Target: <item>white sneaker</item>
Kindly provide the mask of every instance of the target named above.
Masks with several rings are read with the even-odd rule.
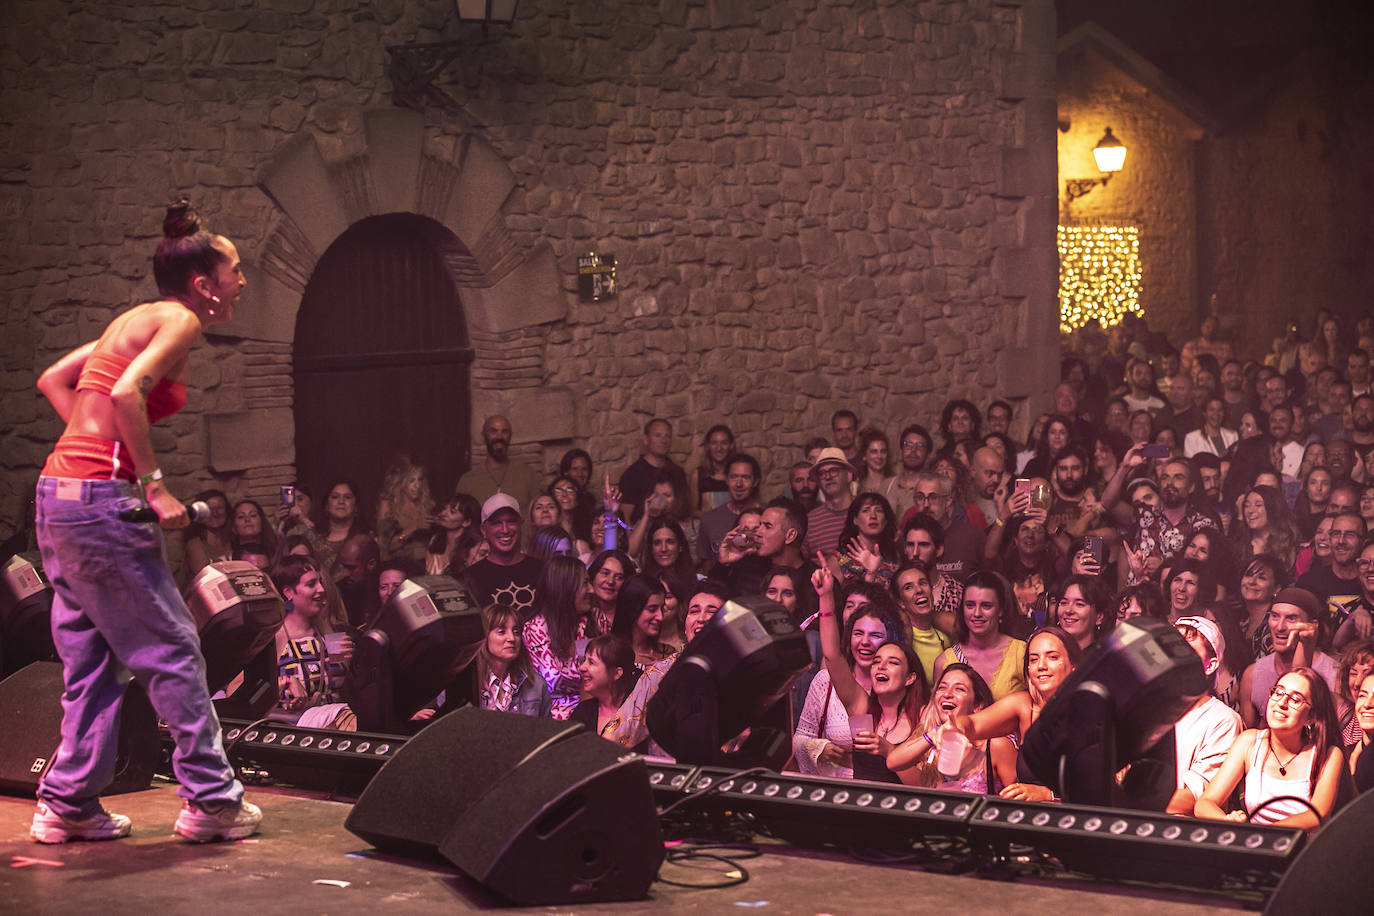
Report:
[[[258,807],[245,801],[238,804],[200,805],[185,801],[174,826],[174,833],[192,842],[205,842],[246,838],[256,832],[262,819],[262,812]]]
[[[44,801],[39,801],[30,827],[30,838],[37,842],[47,844],[61,844],[73,839],[92,840],[105,840],[121,838],[129,835],[131,831],[131,820],[125,816],[102,811],[85,819],[73,819],[65,818],[50,809]]]

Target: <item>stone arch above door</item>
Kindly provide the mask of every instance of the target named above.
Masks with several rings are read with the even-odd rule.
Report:
[[[206,414],[207,460],[217,475],[240,473],[252,478],[251,490],[268,489],[279,477],[287,484],[294,458],[290,384],[292,343],[302,295],[321,255],[352,223],[386,213],[417,213],[442,224],[454,238],[442,253],[461,297],[474,352],[471,383],[473,422],[497,411],[510,417],[518,443],[538,452],[537,443],[575,438],[576,412],[570,390],[545,386],[544,325],[564,318],[569,308],[553,250],[545,243],[524,247],[507,229],[502,208],[517,182],[501,155],[479,135],[436,133],[416,111],[374,108],[360,113],[361,126],[348,156],[327,158],[315,133],[305,133],[284,145],[261,169],[258,186],[273,204],[275,218],[247,269],[252,305],[210,336],[253,341],[254,358],[243,368],[238,410]]]
[[[327,162],[314,135],[306,133],[287,144],[262,171],[259,186],[275,205],[280,219],[258,251],[259,303],[252,328],[242,327],[244,335],[285,342],[291,340],[301,294],[319,256],[352,224],[368,216],[406,211],[428,217],[448,228],[467,250],[454,252],[448,260],[474,332],[498,333],[545,324],[566,316],[567,304],[552,250],[544,243],[524,251],[506,229],[502,207],[515,186],[515,178],[500,155],[481,138],[471,134],[430,142],[421,114],[395,109],[376,109],[362,114],[362,152],[337,162]],[[452,147],[452,155],[438,152],[443,147]]]

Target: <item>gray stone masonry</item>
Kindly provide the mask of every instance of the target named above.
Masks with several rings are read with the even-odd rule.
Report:
[[[1051,0],[527,0],[511,28],[459,26],[451,3],[413,0],[155,0],[135,4],[10,0],[0,12],[0,469],[0,537],[12,530],[61,423],[32,387],[39,372],[61,353],[93,337],[116,312],[154,295],[149,268],[166,199],[188,192],[215,229],[238,242],[251,280],[239,316],[193,350],[188,409],[160,426],[154,437],[177,493],[217,484],[234,495],[268,499],[293,476],[292,341],[301,294],[319,257],[352,222],[375,213],[412,212],[436,221],[476,354],[471,373],[474,438],[484,413],[501,408],[516,420],[517,454],[550,469],[564,449],[579,444],[615,474],[635,457],[646,418],[671,418],[681,460],[713,423],[725,421],[770,470],[770,487],[840,405],[894,434],[911,420],[934,425],[947,398],[1021,397],[1027,413],[1043,406],[1057,371],[1055,230],[1054,11]],[[385,45],[460,37],[471,44],[436,83],[457,105],[412,112],[391,105]],[[618,257],[619,298],[594,304],[576,299],[576,257],[592,249]]]

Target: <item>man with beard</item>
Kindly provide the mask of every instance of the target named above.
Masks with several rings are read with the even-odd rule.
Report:
[[[1352,475],[1355,464],[1355,456],[1350,441],[1344,438],[1338,437],[1327,442],[1327,466],[1330,471],[1335,487],[1352,482]],[[1357,492],[1355,501],[1359,501]]]
[[[736,527],[740,514],[747,509],[757,507],[761,470],[759,464],[752,456],[737,452],[726,459],[726,480],[729,499],[722,505],[703,514],[698,530],[697,549],[702,568],[708,568],[716,560],[723,538]]]
[[[1226,404],[1225,427],[1231,429],[1238,429],[1244,414],[1250,410],[1249,400],[1244,391],[1245,380],[1244,367],[1240,361],[1232,359],[1225,362],[1221,369],[1221,395]]]
[[[1311,568],[1296,581],[1296,586],[1314,594],[1325,608],[1329,634],[1333,634],[1358,605],[1361,593],[1358,560],[1367,530],[1366,524],[1356,511],[1347,509],[1334,516],[1328,535],[1331,553],[1331,565]]]
[[[1222,516],[1225,508],[1222,504],[1222,488],[1224,480],[1222,460],[1212,453],[1200,452],[1189,459],[1193,469],[1193,479],[1198,482],[1194,495],[1194,501],[1199,503],[1206,511]]]
[[[1300,468],[1304,446],[1293,438],[1294,409],[1286,405],[1273,407],[1269,414],[1269,432],[1279,446],[1283,464],[1278,469],[1286,480],[1294,480]]]
[[[1287,587],[1277,593],[1267,615],[1267,624],[1275,650],[1262,656],[1246,668],[1241,677],[1239,711],[1248,728],[1262,724],[1269,693],[1282,676],[1295,668],[1310,667],[1323,679],[1334,694],[1339,670],[1336,660],[1317,648],[1320,631],[1321,606],[1316,596],[1299,587]]]
[[[1357,348],[1348,353],[1346,365],[1346,374],[1351,384],[1352,396],[1356,398],[1361,396],[1374,394],[1374,384],[1371,384],[1371,367],[1370,354],[1363,349]]]
[[[337,579],[336,586],[345,607],[350,625],[358,628],[370,620],[380,608],[378,580],[381,557],[379,548],[375,540],[367,533],[358,533],[347,538],[339,550],[336,562]]]
[[[1167,460],[1160,470],[1159,481],[1161,504],[1157,507],[1142,505],[1137,509],[1121,502],[1121,497],[1127,481],[1138,475],[1146,460],[1141,453],[1143,445],[1139,444],[1129,450],[1103,494],[1102,504],[1125,527],[1134,523],[1135,533],[1131,547],[1150,575],[1180,556],[1194,533],[1200,529],[1220,533],[1220,525],[1216,517],[1190,504],[1190,496],[1193,490],[1192,469],[1186,460],[1179,458]]]
[[[1311,433],[1324,442],[1329,441],[1342,433],[1345,413],[1350,410],[1353,419],[1351,384],[1343,378],[1335,377],[1330,381],[1325,398],[1316,405],[1320,412],[1311,423]]]
[[[1366,393],[1354,398],[1351,405],[1352,425],[1351,442],[1361,453],[1366,452],[1374,443],[1374,395]]]
[[[512,440],[512,427],[508,419],[500,415],[486,417],[481,431],[486,453],[485,460],[476,464],[459,479],[455,492],[471,494],[481,504],[498,492],[508,494],[520,505],[528,505],[540,491],[534,472],[521,462],[511,460],[508,449]]]
[[[810,461],[804,460],[794,463],[789,471],[789,485],[787,494],[807,513],[817,504],[818,498],[819,482],[815,475]]]
[[[482,606],[497,602],[507,604],[518,611],[522,620],[530,618],[537,605],[537,583],[544,564],[524,554],[521,547],[522,518],[519,506],[512,497],[504,493],[497,493],[483,503],[481,514],[482,532],[489,548],[488,556],[468,568],[467,577],[476,597]]]
[[[808,513],[808,530],[805,553],[809,558],[819,551],[828,555],[838,550],[838,542],[854,497],[850,487],[854,469],[841,448],[829,447],[821,451],[813,467],[819,482],[822,501]]]
[[[892,505],[895,518],[902,519],[913,506],[913,493],[917,477],[923,469],[933,447],[933,440],[929,432],[920,424],[910,424],[902,429],[898,442],[900,453],[900,468],[896,474],[884,481],[879,493]]]
[[[1068,554],[1072,540],[1089,535],[1095,535],[1115,542],[1115,528],[1109,523],[1103,524],[1105,513],[1094,492],[1088,486],[1088,454],[1082,446],[1075,443],[1066,447],[1057,457],[1054,464],[1051,483],[1053,495],[1046,522],[1047,531],[1054,537],[1062,553]]]
[[[953,484],[944,476],[931,472],[922,472],[918,477],[914,494],[915,506],[902,520],[903,527],[908,520],[920,514],[928,515],[938,524],[944,535],[944,546],[936,567],[940,573],[951,576],[962,583],[982,562],[986,540],[985,532],[967,521],[953,517]]]

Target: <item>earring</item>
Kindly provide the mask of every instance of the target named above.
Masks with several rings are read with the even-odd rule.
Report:
[[[209,298],[214,305],[219,305],[220,301],[219,297],[212,295]],[[216,315],[216,310],[212,307],[208,307],[207,310],[208,315],[212,317]]]

